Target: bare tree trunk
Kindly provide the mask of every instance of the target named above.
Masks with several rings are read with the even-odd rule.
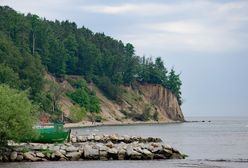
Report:
[[[35,35],[33,31],[32,38],[32,53],[34,56],[35,48]]]

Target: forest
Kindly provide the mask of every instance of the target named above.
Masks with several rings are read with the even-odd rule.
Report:
[[[7,6],[2,6],[0,9],[0,85],[20,91],[24,91],[28,98],[35,106],[38,111],[49,113],[57,113],[61,112],[54,102],[55,93],[45,89],[45,82],[44,77],[45,73],[49,73],[59,80],[64,78],[68,75],[73,75],[82,76],[86,82],[93,83],[110,99],[118,102],[122,94],[120,86],[130,86],[135,81],[142,83],[159,84],[170,90],[177,98],[180,106],[182,102],[181,97],[181,85],[180,74],[177,74],[173,68],[168,70],[160,57],[153,59],[149,57],[139,56],[135,54],[135,49],[133,45],[129,43],[125,44],[121,41],[113,38],[102,33],[95,33],[84,27],[78,27],[75,22],[65,21],[50,21],[44,18],[31,14],[24,15],[19,13]],[[84,84],[76,87],[76,91],[68,94],[69,97],[76,102],[87,111],[92,112],[99,112],[99,102],[94,94],[86,88]]]

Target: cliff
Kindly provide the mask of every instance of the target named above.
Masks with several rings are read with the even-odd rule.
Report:
[[[184,121],[184,117],[180,106],[175,95],[172,94],[172,92],[160,85],[149,84],[145,84],[143,85],[139,84],[137,86],[139,90],[149,102],[150,102],[154,105],[161,115],[162,116],[161,120],[169,119],[177,121]]]
[[[101,110],[99,115],[102,117],[102,122],[112,124],[124,123],[145,122],[161,122],[180,121],[184,121],[184,117],[181,109],[179,105],[176,97],[167,89],[160,85],[150,84],[143,84],[136,82],[129,87],[122,87],[122,91],[123,93],[120,102],[116,102],[109,99],[93,84],[89,84],[88,88],[96,93],[96,96],[100,99]],[[70,113],[70,107],[73,106],[73,102],[64,94],[60,100],[60,107],[67,117]],[[64,88],[65,92],[74,90],[67,80],[58,81],[50,75],[45,78],[54,82]],[[86,123],[90,121],[90,116],[88,115],[83,122]],[[75,78],[75,76],[72,77]]]

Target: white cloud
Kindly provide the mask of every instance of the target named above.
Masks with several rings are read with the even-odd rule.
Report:
[[[156,14],[157,16],[158,14],[173,13],[183,11],[189,7],[188,5],[169,5],[162,3],[143,3],[139,4],[131,3],[124,3],[126,4],[110,5],[84,5],[80,7],[80,10],[84,12],[98,13],[107,14],[129,14],[148,15],[152,15]]]
[[[156,31],[176,33],[191,34],[195,34],[204,33],[208,31],[203,25],[197,23],[182,21],[176,21],[178,22],[174,22],[156,23],[147,25],[147,27],[151,29]]]
[[[8,4],[15,9],[22,12],[31,12],[50,19],[66,19],[79,21],[79,26],[85,25],[90,27],[94,30],[104,32],[126,42],[132,42],[136,47],[137,53],[147,53],[186,52],[196,51],[207,52],[227,52],[231,50],[235,50],[241,48],[245,48],[248,41],[248,1],[235,1],[231,2],[209,1],[178,1],[167,3],[163,1],[157,2],[153,1],[140,3],[129,1],[107,5],[103,2],[98,3],[83,1],[73,1],[65,0],[61,1],[57,0],[52,1],[46,0],[37,0],[35,3],[29,0],[18,1],[14,0],[1,0],[0,4]],[[111,20],[113,15],[115,20]]]

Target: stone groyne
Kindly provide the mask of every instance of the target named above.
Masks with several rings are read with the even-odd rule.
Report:
[[[52,144],[30,143],[10,143],[8,147],[1,149],[0,158],[0,162],[10,162],[33,161],[66,161],[89,160],[142,160],[165,159],[182,159],[186,157],[177,150],[173,148],[169,145],[162,142],[161,138],[156,138],[150,137],[146,138],[131,136],[121,136],[117,134],[111,135],[95,135],[79,136],[75,135],[71,137],[71,141],[67,143],[59,144]]]

